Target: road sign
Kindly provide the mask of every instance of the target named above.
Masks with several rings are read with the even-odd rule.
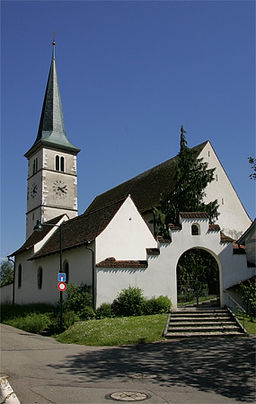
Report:
[[[58,281],[61,282],[66,282],[66,273],[58,273]]]
[[[62,292],[64,292],[66,289],[67,285],[63,282],[59,282],[57,288],[58,286],[58,289]]]

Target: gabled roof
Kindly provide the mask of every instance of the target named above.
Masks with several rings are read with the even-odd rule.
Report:
[[[57,75],[55,59],[55,42],[53,41],[53,46],[52,59],[48,79],[44,100],[42,109],[40,122],[37,137],[33,145],[24,156],[29,157],[38,147],[42,145],[63,150],[67,150],[76,154],[81,150],[71,144],[67,138],[66,133],[63,115],[62,106]]]
[[[84,245],[89,242],[94,240],[106,227],[114,216],[125,200],[124,199],[91,213],[86,213],[62,223],[62,247],[63,251],[74,247],[78,247]],[[29,259],[36,259],[50,254],[59,253],[59,228],[38,252]],[[31,237],[35,234],[33,233]]]
[[[175,172],[176,162],[178,158],[178,155],[131,179],[108,191],[96,197],[90,206],[86,209],[86,214],[102,208],[114,202],[126,197],[130,194],[139,211],[142,213],[146,212],[159,205],[161,193],[169,192],[175,188]],[[207,141],[192,148],[195,152],[196,159],[207,143]]]
[[[245,244],[246,239],[256,226],[256,219],[254,219],[254,220],[249,227],[242,235],[239,239],[238,241],[237,239],[237,244]]]
[[[9,257],[22,253],[29,250],[36,244],[42,240],[52,229],[52,227],[47,225],[43,226],[43,230],[39,232],[38,231],[34,231],[21,247],[17,250],[8,256]],[[54,218],[46,222],[46,224],[53,224],[51,225],[57,224],[64,215],[60,215],[60,216]]]

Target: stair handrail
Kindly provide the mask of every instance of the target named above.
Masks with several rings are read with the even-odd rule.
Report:
[[[224,290],[224,292],[229,300],[235,305],[235,308],[237,308],[242,312],[242,316],[243,326],[244,327],[245,318],[246,310],[237,302],[235,298],[233,298],[227,290]],[[236,312],[237,311],[233,309],[232,305],[228,304],[227,305],[231,310]]]

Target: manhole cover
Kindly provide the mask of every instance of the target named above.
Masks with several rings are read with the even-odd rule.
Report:
[[[149,394],[142,392],[137,392],[125,391],[123,392],[114,392],[106,396],[106,398],[109,398],[118,401],[124,401],[129,402],[138,401],[142,401],[147,399],[151,397]]]

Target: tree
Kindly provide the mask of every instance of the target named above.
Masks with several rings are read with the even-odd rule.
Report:
[[[156,220],[156,234],[169,238],[169,230],[168,228],[170,223],[177,224],[179,223],[179,212],[205,212],[208,214],[211,223],[219,216],[217,199],[207,204],[203,202],[205,195],[205,189],[208,184],[213,181],[215,169],[208,169],[208,164],[201,158],[196,158],[196,151],[192,149],[188,148],[183,126],[181,126],[180,149],[176,162],[175,171],[175,188],[171,192],[161,194],[160,203],[159,207],[154,209]]]
[[[1,263],[0,268],[0,286],[3,286],[12,283],[14,278],[14,273],[13,264],[9,261],[5,261]]]
[[[249,158],[249,162],[251,165],[252,173],[248,176],[252,179],[256,180],[256,158],[250,157]]]

